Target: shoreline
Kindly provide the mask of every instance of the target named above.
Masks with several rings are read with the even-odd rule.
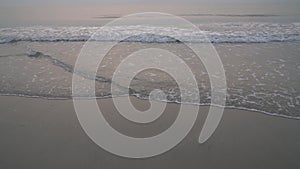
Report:
[[[242,107],[226,106],[225,105],[224,109],[230,109],[237,110],[248,111],[256,113],[263,114],[270,116],[295,120],[300,120],[300,115],[299,117],[291,116],[269,112],[264,111],[255,109],[246,108]],[[39,96],[35,96],[16,94],[4,94],[0,93],[0,97],[12,97],[31,98],[35,99],[52,100],[71,100],[74,98],[70,97],[71,98],[56,97],[50,98],[52,97]],[[205,104],[186,103],[184,103],[176,102],[160,100],[156,100],[156,101],[165,103],[170,104],[183,104],[197,106],[203,107],[206,106],[213,106],[215,105]],[[135,98],[140,100],[144,100],[148,101],[150,99],[140,97],[135,95],[131,95],[130,97],[135,97]],[[110,96],[104,96],[102,97],[95,97],[96,100],[97,99],[109,99],[113,98]],[[116,96],[119,97],[127,97],[125,96]],[[90,98],[90,99],[94,99],[95,98]]]

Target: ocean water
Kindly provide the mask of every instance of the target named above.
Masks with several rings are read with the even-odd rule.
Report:
[[[111,97],[112,76],[115,69],[127,55],[139,49],[154,48],[167,49],[182,58],[191,69],[198,83],[201,100],[199,104],[191,99],[190,104],[203,105],[209,105],[211,100],[209,77],[202,63],[193,57],[194,53],[185,47],[184,43],[207,43],[198,36],[204,33],[213,44],[223,63],[225,71],[228,90],[226,107],[252,110],[269,114],[300,119],[300,60],[299,56],[300,50],[300,16],[295,12],[286,14],[274,13],[205,13],[185,12],[178,15],[190,20],[201,30],[195,31],[187,29],[172,27],[156,27],[144,25],[107,27],[98,32],[99,36],[90,39],[91,35],[104,24],[103,20],[107,21],[119,17],[119,15],[98,15],[93,17],[101,21],[98,25],[93,23],[77,25],[41,24],[33,24],[26,26],[1,26],[0,31],[0,94],[47,98],[52,99],[71,99],[72,76],[76,59],[85,42],[89,40],[99,43],[106,43],[123,40],[108,53],[99,67],[96,78],[95,87],[97,98]],[[149,93],[155,89],[161,89],[167,96],[165,101],[181,103],[180,92],[176,83],[168,74],[157,70],[147,70],[137,75],[131,83],[130,94],[148,100]],[[182,42],[170,37],[160,36],[167,32],[177,37],[181,37]],[[139,36],[135,36],[122,40],[126,35],[139,34]],[[77,74],[87,80],[90,80],[88,76]],[[87,91],[92,89],[85,88],[80,90]],[[127,91],[121,90],[120,95]]]
[[[89,40],[102,41],[120,41],[126,36],[134,34],[145,34],[142,36],[134,37],[127,39],[127,41],[136,42],[156,42],[161,43],[176,42],[176,40],[172,38],[163,37],[155,37],[155,35],[165,34],[167,32],[171,32],[171,35],[176,37],[181,36],[184,42],[193,42],[198,43],[205,42],[205,40],[198,38],[200,34],[204,34],[209,37],[210,41],[213,43],[252,43],[275,42],[300,41],[300,22],[286,23],[258,23],[260,22],[246,23],[235,22],[231,23],[220,23],[198,24],[200,31],[196,32],[194,30],[172,27],[157,27],[141,25],[133,26],[115,26],[107,27],[99,32],[97,37],[90,39],[93,34],[102,27],[79,26],[57,27],[35,26],[27,27],[5,28],[0,28],[0,43],[5,43],[23,41],[51,42],[60,41],[85,41]]]

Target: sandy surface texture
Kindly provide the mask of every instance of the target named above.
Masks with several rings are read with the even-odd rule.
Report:
[[[164,154],[145,159],[131,159],[119,157],[105,151],[95,144],[85,133],[81,127],[74,111],[72,100],[49,100],[37,98],[30,98],[7,96],[0,96],[0,167],[4,169],[22,168],[26,169],[45,168],[63,168],[101,168],[110,169],[127,168],[133,169],[168,168],[172,169],[191,168],[223,168],[291,168],[300,168],[300,137],[299,133],[300,121],[292,119],[271,116],[259,113],[232,109],[226,109],[222,121],[213,136],[202,145],[197,142],[207,111],[209,107],[200,107],[199,115],[195,125],[186,138],[177,146]],[[124,134],[139,137],[147,137],[158,133],[168,128],[175,119],[179,104],[168,104],[166,110],[162,116],[153,123],[144,126],[131,123],[119,115],[113,105],[111,99],[99,99],[98,103],[105,116],[112,126]],[[131,98],[134,105],[140,110],[147,109],[149,105],[148,101]]]

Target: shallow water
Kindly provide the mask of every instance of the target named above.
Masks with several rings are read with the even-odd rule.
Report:
[[[300,118],[300,83],[299,79],[300,74],[299,49],[300,42],[274,42],[272,43],[222,43],[214,45],[223,63],[226,75],[228,91],[226,106],[245,109],[250,109],[266,113],[283,116]],[[75,62],[84,42],[18,42],[16,43],[6,43],[0,45],[0,75],[1,79],[0,86],[0,91],[2,95],[18,95],[59,99],[64,98],[71,98],[72,75]],[[99,67],[96,78],[95,88],[97,97],[111,97],[111,91],[110,93],[112,83],[111,78],[116,68],[124,58],[131,53],[139,49],[150,48],[148,47],[167,49],[183,59],[191,69],[197,80],[200,92],[201,102],[193,102],[192,97],[190,103],[204,105],[210,104],[210,87],[209,78],[204,66],[200,61],[193,57],[194,53],[181,43],[151,43],[129,42],[121,42],[109,52]],[[180,92],[174,80],[166,73],[156,70],[148,70],[140,73],[132,80],[130,87],[130,94],[143,98],[148,98],[149,93],[154,89],[160,89],[166,93],[167,97],[165,101],[176,102],[180,102]],[[90,80],[87,71],[86,74],[77,74],[86,80]],[[129,89],[121,89],[119,94],[122,95]],[[92,90],[89,88],[79,89],[83,91]]]

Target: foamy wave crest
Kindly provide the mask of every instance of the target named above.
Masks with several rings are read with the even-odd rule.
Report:
[[[157,36],[158,35],[165,35],[165,32],[171,32],[174,38],[180,36],[186,42],[206,42],[205,38],[199,38],[199,35],[205,33],[212,43],[254,43],[275,42],[296,41],[300,41],[300,23],[278,24],[280,23],[214,23],[210,24],[201,24],[197,26],[203,31],[197,32],[186,29],[182,29],[171,27],[161,27],[139,26],[126,26],[112,27],[101,29],[97,36],[90,40],[103,41],[121,41],[126,35],[138,34],[140,35],[125,39],[126,41],[151,43],[152,42],[164,43],[167,42],[177,42],[177,40],[171,37]],[[0,28],[0,43],[7,43],[21,41],[87,41],[93,33],[97,31],[101,27],[54,27],[34,26],[34,27]]]

